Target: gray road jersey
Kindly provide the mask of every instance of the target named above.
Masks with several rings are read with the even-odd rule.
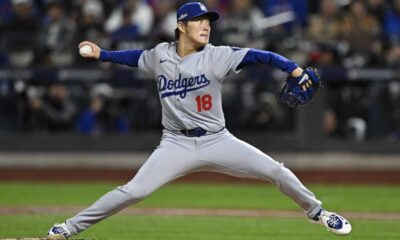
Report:
[[[208,131],[214,132],[218,131],[225,126],[225,121],[222,106],[221,91],[223,79],[231,73],[239,73],[236,69],[249,49],[245,48],[234,48],[227,46],[213,46],[208,43],[202,51],[194,53],[182,58],[176,53],[177,43],[161,43],[154,48],[143,52],[139,60],[138,68],[145,72],[155,77],[162,107],[162,123],[165,128],[171,130],[191,129],[200,127]]]

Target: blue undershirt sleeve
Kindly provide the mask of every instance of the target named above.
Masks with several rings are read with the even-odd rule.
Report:
[[[257,63],[270,65],[276,67],[285,72],[289,74],[293,72],[298,66],[296,63],[278,54],[269,51],[265,51],[256,49],[250,49],[247,53],[243,58],[241,62],[237,67],[236,70],[239,70],[248,65]]]
[[[126,65],[134,67],[138,67],[138,62],[140,57],[144,51],[145,50],[131,50],[115,51],[111,51],[101,50],[99,59],[100,61],[117,63],[119,64]]]

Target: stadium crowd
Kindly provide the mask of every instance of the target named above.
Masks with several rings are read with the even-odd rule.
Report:
[[[294,60],[303,66],[358,68],[398,68],[400,64],[400,0],[218,0],[203,0],[206,6],[221,13],[221,19],[212,26],[211,43],[215,45],[231,45],[241,47],[250,47],[274,51]],[[176,26],[176,7],[187,1],[174,0],[0,0],[0,69],[55,68],[89,68],[110,69],[116,66],[83,59],[77,53],[77,44],[83,40],[91,40],[108,50],[133,49],[148,49],[163,41],[174,41],[174,30]],[[7,82],[3,77],[0,92],[3,101],[0,105],[1,117],[1,131],[76,131],[87,134],[96,135],[109,131],[127,133],[136,128],[145,129],[159,127],[159,110],[155,92],[142,84],[134,81],[128,84],[115,80],[74,85],[58,81]],[[371,111],[371,97],[387,92],[387,99],[381,100],[380,104],[390,103],[392,115],[383,117],[388,122],[389,130],[371,128],[370,135],[398,134],[400,127],[400,108],[397,103],[400,95],[400,83],[395,79],[387,83],[338,84],[327,84],[332,91],[327,96],[324,130],[329,135],[345,135],[351,119],[356,130],[365,125],[372,126],[371,115],[383,112],[382,107]],[[241,106],[240,117],[235,117],[228,123],[234,128],[281,129],[292,129],[291,111],[278,106],[273,94],[281,87],[276,81],[267,82],[257,78],[250,70],[233,84],[227,84],[224,94],[225,114],[234,116]],[[126,86],[136,92],[134,100],[128,100],[121,89]],[[371,84],[380,89],[380,93],[371,93]],[[115,91],[121,96],[115,100]],[[350,103],[352,108],[345,107]]]

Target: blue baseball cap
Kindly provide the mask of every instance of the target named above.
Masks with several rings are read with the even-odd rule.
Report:
[[[210,22],[214,22],[219,18],[219,14],[217,12],[209,11],[207,9],[204,4],[203,4],[199,2],[189,2],[191,3],[186,3],[179,8],[177,12],[177,21],[185,21],[196,18],[197,17],[203,16],[205,15],[209,17],[210,21]]]

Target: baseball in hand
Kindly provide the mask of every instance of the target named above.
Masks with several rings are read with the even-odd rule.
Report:
[[[80,55],[84,57],[89,56],[92,52],[93,50],[91,46],[89,45],[85,45],[81,47],[80,46],[79,51]]]

